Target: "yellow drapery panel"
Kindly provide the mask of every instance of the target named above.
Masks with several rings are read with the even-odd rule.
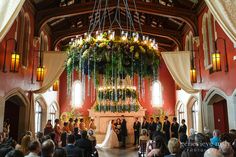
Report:
[[[19,13],[25,1],[26,0],[1,0],[0,3],[0,41],[1,41],[9,30]]]
[[[43,57],[43,64],[45,67],[46,72],[45,75],[44,80],[42,84],[41,88],[33,91],[29,91],[30,107],[30,112],[29,127],[28,129],[33,132],[34,132],[35,120],[34,98],[34,94],[44,93],[45,92],[52,86],[55,81],[59,79],[60,75],[61,75],[65,68],[65,64],[67,57],[67,53],[65,52],[55,52],[52,51],[48,52],[44,52]]]
[[[162,57],[171,75],[175,81],[178,86],[182,88],[185,92],[190,93],[195,93],[199,91],[195,89],[194,89],[191,84],[190,75],[190,51],[180,51],[176,52],[161,52]]]
[[[236,1],[232,0],[205,0],[206,3],[212,14],[219,24],[223,30],[232,41],[232,42],[236,43],[236,13],[235,15],[236,9]]]

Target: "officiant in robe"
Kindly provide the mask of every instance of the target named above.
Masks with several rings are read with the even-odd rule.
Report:
[[[126,142],[127,130],[126,121],[124,115],[122,115],[122,119],[120,133],[122,143],[121,147],[124,148],[126,147]]]

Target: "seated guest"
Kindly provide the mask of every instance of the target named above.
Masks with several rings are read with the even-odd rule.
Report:
[[[42,143],[43,135],[43,133],[41,132],[37,132],[37,133],[36,137],[39,142]]]
[[[164,138],[161,136],[156,136],[153,141],[151,140],[147,143],[147,147],[146,154],[147,152],[147,157],[154,157],[152,156],[163,157],[165,155],[169,154],[169,152],[167,146],[166,146]]]
[[[67,144],[65,148],[67,153],[67,156],[69,157],[73,157],[74,153],[75,145],[74,146],[75,142],[75,138],[74,135],[68,135],[67,140]]]
[[[180,151],[180,144],[177,138],[171,138],[168,143],[168,147],[170,154],[168,155],[163,156],[166,157],[176,157],[180,155],[178,155]]]
[[[85,157],[91,157],[92,151],[92,144],[90,140],[88,139],[87,138],[87,131],[81,131],[81,139],[78,140],[75,145],[76,147],[81,148],[85,150],[85,154],[88,155]]]
[[[51,123],[51,120],[48,120],[46,125],[44,129],[44,135],[48,135],[52,132],[54,131],[53,127]]]
[[[43,142],[42,147],[41,153],[41,157],[53,157],[54,152],[55,148],[55,145],[53,141],[51,140],[47,140]]]
[[[191,143],[194,143],[195,139],[195,130],[192,128],[190,128],[190,134],[188,139],[189,141],[187,142]]]
[[[230,143],[231,145],[234,141],[235,137],[233,134],[229,133],[224,133],[220,135],[220,141],[226,141]]]
[[[206,127],[204,127],[204,134],[206,137],[208,142],[210,142],[210,140],[213,136],[209,129]]]
[[[221,154],[225,157],[234,157],[234,151],[232,147],[229,142],[225,141],[223,142],[221,142],[219,146],[219,150]]]
[[[211,144],[216,147],[218,147],[220,143],[220,136],[219,138],[220,134],[220,131],[218,130],[214,130],[213,132],[213,136],[210,140]]]
[[[21,145],[17,146],[16,145],[16,150],[17,150],[21,151],[24,155],[28,155],[29,152],[28,147],[28,146],[31,141],[31,136],[27,135],[26,135],[22,138],[21,143]]]
[[[24,155],[21,151],[17,150],[13,150],[9,152],[8,152],[5,157],[24,157]]]
[[[220,151],[214,148],[209,148],[209,149],[205,151],[204,156],[205,157],[223,157],[221,153],[219,152]]]
[[[141,136],[139,137],[139,141],[144,140],[148,141],[149,139],[149,135],[148,137],[147,130],[146,129],[142,129],[141,132]]]
[[[28,146],[29,152],[29,154],[24,157],[39,157],[39,153],[41,152],[41,145],[39,141],[35,140],[33,141],[31,141]]]
[[[204,156],[204,152],[209,148],[209,144],[207,142],[206,144],[206,139],[204,135],[201,133],[199,133],[195,135],[195,138],[194,143],[190,143],[190,145],[186,146],[183,151],[181,157],[202,157]]]
[[[236,130],[235,129],[231,129],[230,128],[229,133],[235,135],[236,137]]]
[[[65,149],[61,148],[56,148],[54,152],[53,157],[67,157],[67,155]]]

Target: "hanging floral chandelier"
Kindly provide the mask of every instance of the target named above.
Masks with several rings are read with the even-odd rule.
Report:
[[[154,80],[157,79],[158,74],[157,73],[160,61],[160,54],[156,40],[142,34],[142,30],[140,22],[138,22],[140,31],[135,30],[133,20],[128,5],[128,0],[123,1],[125,7],[126,17],[126,24],[127,28],[123,29],[120,18],[120,0],[118,0],[114,18],[112,21],[109,13],[108,0],[106,0],[104,5],[104,0],[95,0],[94,10],[88,30],[83,36],[77,36],[71,40],[67,48],[68,56],[66,65],[67,71],[67,80],[69,91],[73,80],[74,71],[77,71],[79,78],[83,85],[84,90],[85,88],[85,76],[88,77],[87,89],[89,89],[87,94],[91,95],[91,81],[93,81],[95,88],[99,85],[99,80],[102,76],[102,86],[105,87],[115,88],[115,92],[117,92],[117,87],[122,86],[127,87],[120,80],[125,79],[127,76],[131,78],[132,82],[128,86],[134,85],[134,77],[138,76],[138,85],[137,90],[144,95],[144,87],[142,86],[144,78],[148,77]],[[105,22],[106,16],[109,20],[110,26],[108,31],[104,31]],[[119,25],[119,29],[113,29],[113,24],[116,23]],[[137,8],[134,12],[138,15]],[[116,102],[120,98],[114,98]],[[135,0],[132,1],[135,5]]]

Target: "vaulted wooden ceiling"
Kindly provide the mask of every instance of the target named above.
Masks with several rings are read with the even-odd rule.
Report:
[[[160,48],[164,50],[173,50],[173,48],[177,46],[181,49],[183,48],[181,40],[185,31],[191,29],[194,35],[198,35],[197,22],[197,14],[201,8],[205,5],[203,0],[135,0],[135,4],[132,0],[128,0],[129,8],[130,9],[136,31],[140,31],[139,22],[141,25],[142,33],[154,37],[158,42]],[[48,27],[52,37],[52,42],[54,46],[60,43],[63,45],[67,44],[71,39],[77,35],[82,35],[88,31],[88,27],[93,18],[92,17],[95,0],[31,0],[36,10],[36,26],[35,35],[38,36],[40,31],[43,27]],[[121,14],[120,23],[125,31],[127,22],[125,7],[123,1],[120,1],[120,16]],[[112,18],[114,18],[117,4],[117,0],[109,0],[107,13]],[[105,23],[104,29],[108,30],[110,25],[108,20]],[[118,24],[114,24],[112,28],[117,30],[120,29]]]

